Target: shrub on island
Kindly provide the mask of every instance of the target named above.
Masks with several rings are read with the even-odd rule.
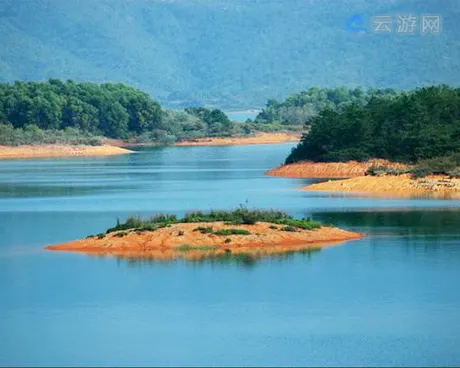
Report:
[[[122,231],[131,230],[138,232],[153,231],[179,223],[200,223],[223,222],[235,225],[254,225],[258,222],[265,222],[287,226],[307,230],[313,230],[321,227],[320,223],[313,221],[309,218],[297,219],[281,211],[271,210],[252,210],[242,207],[232,211],[219,211],[213,210],[209,212],[203,212],[199,211],[187,213],[183,218],[179,219],[175,215],[161,214],[153,216],[149,219],[143,219],[136,216],[128,217],[126,221],[122,223],[119,218],[114,227],[107,229],[106,234]],[[237,229],[227,229],[214,232],[212,227],[198,227],[193,231],[198,231],[204,234],[227,235],[249,235],[247,230]],[[277,226],[272,225],[272,229]]]

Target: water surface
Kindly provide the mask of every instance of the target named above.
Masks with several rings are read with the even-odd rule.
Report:
[[[71,158],[0,162],[0,365],[420,365],[459,365],[460,329],[460,220],[459,201],[360,198],[298,191],[311,180],[266,177],[263,172],[282,163],[292,144],[236,147],[172,147],[144,149],[133,155],[102,158]],[[296,216],[305,216],[368,234],[366,238],[306,255],[264,259],[254,264],[230,264],[171,262],[135,262],[42,250],[44,246],[74,239],[103,231],[117,219],[135,214],[147,216],[157,212],[171,212],[180,215],[189,210],[217,208],[233,208],[240,204],[257,207],[282,209]]]

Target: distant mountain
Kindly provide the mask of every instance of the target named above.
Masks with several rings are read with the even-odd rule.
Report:
[[[348,86],[407,88],[428,84],[460,84],[460,3],[456,0],[357,0],[351,1],[329,0],[28,0],[0,0],[0,81],[43,80],[51,77],[77,80],[125,82],[151,93],[153,97],[172,106],[204,104],[225,107],[260,106],[269,98],[282,98],[293,92],[315,86],[325,87]],[[399,13],[443,15],[443,29],[440,35],[376,34],[372,32],[372,16],[386,14],[394,16]],[[363,23],[345,26],[345,21],[355,14],[363,14]],[[353,32],[361,26],[367,27],[368,32]]]

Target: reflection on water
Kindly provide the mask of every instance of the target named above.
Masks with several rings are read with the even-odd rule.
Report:
[[[137,154],[115,157],[79,158],[0,162],[0,365],[17,366],[82,365],[119,366],[164,365],[225,366],[332,365],[459,366],[460,327],[460,201],[360,198],[299,191],[309,180],[266,177],[263,172],[282,163],[293,145],[238,147],[160,147],[139,149]],[[252,207],[281,209],[296,217],[307,217],[365,233],[364,239],[316,251],[256,259],[232,259],[161,262],[142,259],[119,259],[112,257],[90,257],[84,254],[44,251],[43,246],[69,241],[105,231],[119,216],[122,220],[131,215],[148,216],[160,212],[181,215],[190,210],[230,209],[247,200]]]
[[[250,268],[255,266],[263,260],[280,261],[278,262],[291,260],[298,256],[306,257],[308,259],[321,251],[321,248],[307,248],[305,249],[289,251],[279,254],[256,255],[258,254],[245,253],[209,255],[206,257],[186,260],[182,259],[163,259],[144,257],[134,258],[136,257],[129,257],[115,256],[118,264],[125,263],[131,267],[155,266],[160,263],[177,263],[182,264],[185,262],[190,262],[195,265],[212,265],[216,266],[235,265],[246,268]],[[100,258],[111,257],[108,255],[88,255]]]
[[[372,210],[357,212],[315,213],[314,219],[326,223],[330,223],[340,227],[346,227],[359,228],[370,233],[379,233],[386,232],[390,234],[394,234],[411,236],[424,235],[430,236],[439,235],[458,235],[460,228],[460,209],[445,210],[417,211],[412,210],[404,211],[379,211],[377,208]]]

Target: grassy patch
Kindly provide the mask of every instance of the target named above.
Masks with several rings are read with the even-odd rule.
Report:
[[[298,232],[298,229],[292,226],[287,226],[280,229],[283,231],[290,232]]]
[[[219,236],[238,235],[248,235],[252,234],[247,230],[241,229],[222,229],[215,232],[214,233],[214,234]]]
[[[180,252],[199,251],[206,252],[210,251],[214,251],[218,249],[220,247],[216,246],[196,246],[186,245],[182,245],[176,248],[176,250]]]
[[[411,169],[394,169],[384,165],[373,165],[366,171],[367,175],[372,176],[376,176],[395,175],[399,175],[406,174],[411,172]]]
[[[200,232],[202,234],[212,234],[214,232],[212,227],[198,227],[193,230],[195,232]]]
[[[191,250],[192,248],[192,246],[188,245],[182,245],[178,247],[176,247],[176,249],[177,251],[182,252],[187,252]]]
[[[123,237],[129,235],[129,233],[127,232],[119,232],[115,234],[114,233],[114,237]]]
[[[297,219],[283,212],[274,210],[251,210],[244,207],[240,207],[235,210],[231,211],[190,212],[186,214],[181,220],[174,215],[164,214],[156,215],[146,219],[135,216],[128,217],[125,222],[121,222],[118,218],[116,225],[106,231],[106,234],[122,231],[133,230],[137,232],[152,231],[171,226],[178,223],[221,222],[228,224],[247,225],[251,225],[260,221],[265,222],[272,223],[270,229],[276,229],[278,225],[289,226],[306,230],[311,230],[321,227],[322,225],[308,218]],[[249,231],[236,229],[221,230],[214,233],[212,227],[198,227],[193,231],[199,231],[203,234],[230,235],[249,235]]]

